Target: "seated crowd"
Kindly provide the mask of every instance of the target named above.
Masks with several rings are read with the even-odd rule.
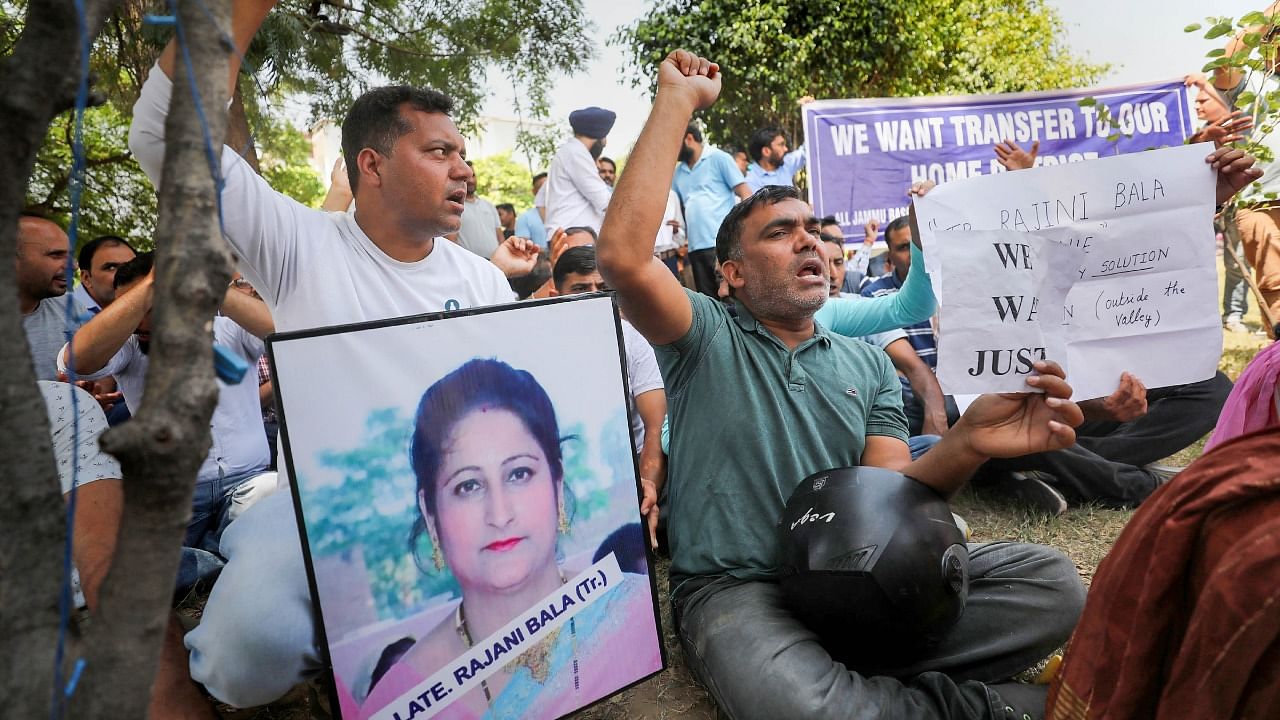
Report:
[[[152,704],[154,717],[215,717],[202,691],[238,708],[270,703],[320,670],[321,657],[292,501],[275,472],[274,408],[262,337],[287,331],[590,292],[614,291],[621,309],[642,500],[653,543],[669,548],[672,604],[687,664],[729,717],[1041,717],[1047,690],[1010,679],[1064,645],[1081,614],[1086,592],[1072,561],[1054,548],[1006,541],[970,545],[969,607],[938,647],[892,667],[845,668],[785,608],[778,590],[775,521],[798,479],[823,468],[865,465],[899,470],[949,498],[967,483],[1056,516],[1085,503],[1135,509],[1178,474],[1157,463],[1212,431],[1233,386],[1222,372],[1199,383],[1150,389],[1127,372],[1109,397],[1072,400],[1069,380],[1052,360],[1038,363],[1027,394],[982,396],[962,413],[937,383],[935,304],[911,221],[904,215],[881,227],[872,220],[852,253],[835,218],[816,218],[793,184],[807,157],[773,127],[755,132],[741,153],[708,145],[693,117],[720,94],[717,67],[679,50],[660,63],[653,109],[622,173],[602,152],[616,116],[596,107],[569,116],[574,133],[533,181],[534,206],[524,210],[478,198],[476,178],[444,93],[406,87],[374,88],[355,100],[342,125],[343,155],[322,210],[307,208],[276,192],[233,151],[222,152],[224,230],[240,265],[212,327],[213,343],[263,369],[238,383],[220,382],[209,453],[200,469],[176,592],[204,581],[211,590],[201,623],[185,635],[172,626]],[[18,232],[18,293],[32,358],[49,411],[66,492],[71,490],[66,458],[81,453],[74,562],[89,611],[111,563],[122,500],[119,465],[97,449],[96,436],[140,407],[147,364],[154,259],[117,236],[98,237],[79,250],[80,284],[70,293],[62,271],[73,248],[56,222],[24,215]],[[159,183],[175,53],[171,43],[149,76],[134,109],[129,147],[153,182]],[[1219,204],[1259,177],[1251,157],[1225,146],[1209,159],[1218,174]],[[233,40],[246,48],[273,2],[236,4]],[[1032,167],[1036,156],[1006,142],[996,152],[1009,171]],[[79,437],[71,434],[71,394],[79,396]],[[63,342],[68,317],[78,326],[70,343]],[[737,432],[722,432],[724,418],[737,418]],[[907,191],[916,198],[931,188],[923,182]]]

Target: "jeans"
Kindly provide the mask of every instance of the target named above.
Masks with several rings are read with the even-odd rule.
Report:
[[[779,586],[774,582],[741,580],[730,577],[696,578],[678,586],[672,600],[677,627],[688,665],[728,718],[853,719],[979,718],[1042,717],[1047,687],[1001,682],[1041,660],[1067,640],[1083,607],[1085,591],[1072,562],[1058,551],[1043,546],[999,542],[969,546],[971,583],[964,613],[940,644],[909,664],[876,676],[865,676],[836,663],[811,632],[785,609]]]
[[[908,441],[908,445],[912,461],[917,459],[934,446],[941,438],[941,436],[935,435],[914,435],[909,437]]]
[[[187,528],[175,589],[178,594],[182,594],[198,582],[213,579],[221,570],[225,563],[220,551],[220,541],[225,529],[250,506],[275,490],[278,475],[273,472],[252,471],[247,473],[227,475],[197,482],[193,498],[192,514]]]
[[[1036,470],[1049,473],[1053,479],[1048,481],[1071,502],[1096,502],[1109,507],[1133,507],[1145,500],[1157,487],[1157,478],[1142,467],[1180,451],[1202,437],[1213,428],[1232,386],[1231,381],[1219,371],[1213,378],[1200,382],[1151,390],[1147,392],[1148,409],[1146,414],[1130,422],[1087,421],[1076,429],[1077,443],[1065,449],[1015,458],[988,461],[975,479],[980,485],[986,473],[1022,470]]]

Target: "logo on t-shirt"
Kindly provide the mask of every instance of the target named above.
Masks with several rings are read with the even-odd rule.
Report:
[[[846,389],[846,394],[852,397],[857,397],[858,393],[857,388],[851,387]]]
[[[461,309],[461,305],[459,301],[451,298],[446,301],[444,305],[444,311],[455,311]]]

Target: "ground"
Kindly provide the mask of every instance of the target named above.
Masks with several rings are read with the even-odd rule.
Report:
[[[975,541],[1006,539],[1045,544],[1061,549],[1073,559],[1085,583],[1089,583],[1098,564],[1107,553],[1133,512],[1090,507],[1074,508],[1059,518],[1051,518],[965,489],[953,502],[954,510],[968,521]],[[718,715],[708,695],[689,673],[673,629],[667,597],[668,561],[660,559],[657,568],[658,588],[669,668],[651,679],[604,702],[570,717],[580,720],[655,720],[677,717],[690,720],[714,719]],[[270,706],[242,710],[220,707],[223,720],[299,720],[312,717],[331,717],[319,682],[297,687],[294,692]],[[1224,333],[1224,348],[1220,368],[1234,380],[1265,342],[1264,336]],[[1183,467],[1201,455],[1204,439],[1164,462]],[[1254,300],[1245,324],[1257,331],[1260,322]]]

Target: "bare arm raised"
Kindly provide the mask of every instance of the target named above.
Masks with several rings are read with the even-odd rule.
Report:
[[[683,288],[664,264],[653,256],[654,243],[662,222],[681,143],[693,112],[710,106],[720,93],[721,79],[717,64],[679,49],[668,56],[659,66],[657,91],[653,107],[610,202],[596,247],[598,267],[604,279],[617,293],[622,311],[652,344],[668,344],[683,337],[692,325],[692,308]]]

